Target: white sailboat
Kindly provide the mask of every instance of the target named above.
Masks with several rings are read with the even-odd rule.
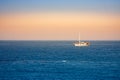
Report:
[[[84,46],[89,46],[91,44],[88,42],[84,42],[80,41],[80,32],[79,35],[79,41],[74,43],[74,46],[79,46],[77,47]]]

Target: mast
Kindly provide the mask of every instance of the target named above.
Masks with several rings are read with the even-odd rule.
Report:
[[[80,31],[79,33],[79,44],[80,42]]]

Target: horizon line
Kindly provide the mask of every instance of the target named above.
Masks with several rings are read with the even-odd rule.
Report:
[[[19,39],[21,40],[15,39],[17,40],[0,40],[1,41],[79,41],[77,40],[71,40],[73,39],[69,40],[29,40]],[[83,41],[120,41],[120,40],[80,40]]]

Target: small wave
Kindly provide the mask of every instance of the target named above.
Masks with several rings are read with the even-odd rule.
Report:
[[[62,60],[63,63],[64,61],[64,63],[68,61],[64,60]]]

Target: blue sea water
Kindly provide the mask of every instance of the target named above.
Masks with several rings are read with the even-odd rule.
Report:
[[[73,42],[75,41],[0,41],[0,80],[120,80],[120,41],[90,41],[91,43],[91,45],[87,47],[77,47],[73,46]]]

